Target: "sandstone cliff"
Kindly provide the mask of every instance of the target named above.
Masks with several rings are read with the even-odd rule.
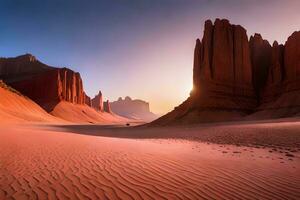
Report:
[[[84,103],[90,107],[92,107],[91,98],[87,95],[84,93],[84,97],[85,97]]]
[[[195,50],[194,73],[194,86],[192,94],[192,98],[196,101],[194,106],[198,108],[207,109],[226,109],[244,111],[249,111],[255,107],[255,95],[252,84],[251,62],[250,57],[249,45],[245,29],[240,26],[230,24],[228,20],[221,20],[217,19],[213,25],[211,21],[206,21],[204,35],[202,41],[197,40]]]
[[[189,98],[184,103],[177,107],[171,112],[154,122],[158,124],[181,123],[191,123],[230,120],[237,119],[251,112],[257,106],[257,101],[255,91],[252,82],[252,73],[249,44],[245,29],[240,26],[230,24],[228,20],[221,20],[217,19],[214,24],[209,20],[205,22],[205,27],[202,41],[197,39],[194,53],[193,82],[194,87]]]
[[[272,48],[271,65],[267,77],[267,82],[264,87],[262,94],[261,103],[256,112],[251,115],[251,118],[257,119],[266,118],[274,118],[298,116],[300,115],[300,47],[300,32],[294,32],[288,39],[284,45],[280,45],[275,41]]]
[[[265,85],[267,78],[268,71],[270,67],[271,63],[272,48],[268,41],[263,39],[261,35],[256,33],[255,35],[250,37],[250,41],[249,41],[251,56],[252,69],[253,79],[252,77],[253,82],[253,86],[254,88],[259,102],[260,98],[259,97],[262,91],[263,85]]]
[[[204,34],[202,40],[197,39],[194,52],[193,83],[194,86],[189,98],[171,112],[152,123],[157,125],[204,122],[268,118],[295,116],[300,114],[300,71],[300,32],[294,32],[288,39],[285,45],[280,45],[275,41],[272,46],[258,34],[251,36],[249,42],[245,29],[238,25],[231,25],[228,20],[216,19],[213,25],[210,20],[205,22]]]
[[[91,104],[94,109],[98,111],[102,111],[101,112],[104,110],[103,107],[103,99],[101,91],[99,91],[99,93],[91,100]]]
[[[59,102],[64,100],[65,101],[77,104],[84,104],[85,98],[83,88],[83,84],[81,79],[80,74],[66,68],[57,68],[48,66],[38,61],[36,58],[29,54],[28,54],[14,58],[0,58],[0,78],[4,80],[8,84],[30,98],[41,106],[48,111],[49,111]]]

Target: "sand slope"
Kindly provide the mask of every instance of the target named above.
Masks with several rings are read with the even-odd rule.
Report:
[[[59,119],[49,114],[33,101],[7,86],[2,82],[0,84],[0,123],[13,123],[36,122],[50,122],[55,123],[64,122],[64,120]]]
[[[114,114],[103,112],[99,112],[92,108],[86,105],[73,104],[68,102],[62,101],[60,103],[56,105],[52,111],[49,113],[54,116],[71,122],[78,123],[108,124],[119,123],[124,123],[129,120],[127,119]]]
[[[39,128],[25,127],[0,127],[0,158],[1,162],[0,175],[0,199],[150,199],[281,199],[300,199],[300,169],[299,154],[295,154],[292,162],[287,159],[279,159],[278,153],[269,153],[267,149],[258,149],[225,145],[221,146],[183,140],[139,140],[99,137],[61,132],[41,130]]]
[[[74,104],[67,102],[63,101],[56,105],[52,111],[48,113],[37,104],[27,97],[22,95],[17,91],[1,82],[0,87],[0,123],[4,124],[7,123],[26,123],[30,122],[63,123],[91,123],[104,124],[125,123],[129,120],[125,118],[112,113],[98,112],[92,108],[85,105]]]

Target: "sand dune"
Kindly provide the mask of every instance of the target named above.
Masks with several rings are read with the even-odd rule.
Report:
[[[84,105],[74,104],[63,101],[56,105],[53,110],[49,114],[42,108],[37,104],[27,97],[21,94],[17,91],[1,82],[0,89],[0,124],[11,123],[42,123],[53,123],[58,124],[65,123],[78,123],[82,124],[89,123],[105,124],[126,123],[127,119],[112,113],[98,112],[90,107]]]
[[[0,123],[17,123],[32,122],[46,122],[59,123],[63,122],[66,123],[66,121],[57,118],[49,114],[33,101],[7,86],[2,82],[0,84]]]
[[[90,107],[86,105],[73,104],[68,102],[62,101],[54,107],[54,108],[50,113],[54,116],[71,122],[78,123],[109,124],[120,123],[124,123],[129,120],[127,119],[122,117],[114,114],[103,112],[99,112]]]
[[[76,134],[37,127],[2,127],[0,129],[0,158],[1,162],[0,175],[0,199],[282,199],[300,199],[300,163],[299,152],[294,153],[294,157],[286,157],[276,152],[269,153],[269,149],[261,149],[240,146],[208,144],[199,142],[180,139],[134,139],[97,137],[88,135]],[[139,134],[143,134],[142,129]]]

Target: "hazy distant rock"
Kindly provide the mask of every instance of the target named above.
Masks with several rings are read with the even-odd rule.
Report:
[[[92,106],[95,110],[103,112],[101,111],[105,110],[102,108],[104,107],[103,104],[103,99],[101,91],[99,91],[99,92],[91,101]]]
[[[151,121],[157,118],[157,116],[151,112],[150,113],[149,103],[141,100],[135,99],[137,100],[132,100],[131,98],[127,96],[124,100],[121,97],[116,101],[110,103],[111,109],[113,112],[119,115],[123,116],[127,118],[140,120],[143,121]]]

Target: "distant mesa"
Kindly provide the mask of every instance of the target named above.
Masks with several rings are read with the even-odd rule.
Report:
[[[268,41],[264,40],[260,34],[256,34],[248,39],[245,29],[239,25],[233,25],[226,19],[216,19],[214,24],[209,20],[205,22],[205,26],[202,40],[197,39],[194,54],[193,79],[193,89],[188,99],[169,113],[153,122],[153,125],[183,124],[192,123],[222,121],[277,118],[300,115],[300,32],[294,32],[288,39],[284,45],[280,45],[275,41],[272,47]]]
[[[137,120],[148,122],[152,121],[157,118],[157,115],[156,115],[150,111],[149,103],[142,100],[136,99],[134,100],[127,96],[123,100],[120,96],[117,101],[111,102],[110,105],[112,112],[113,112],[124,117]]]

